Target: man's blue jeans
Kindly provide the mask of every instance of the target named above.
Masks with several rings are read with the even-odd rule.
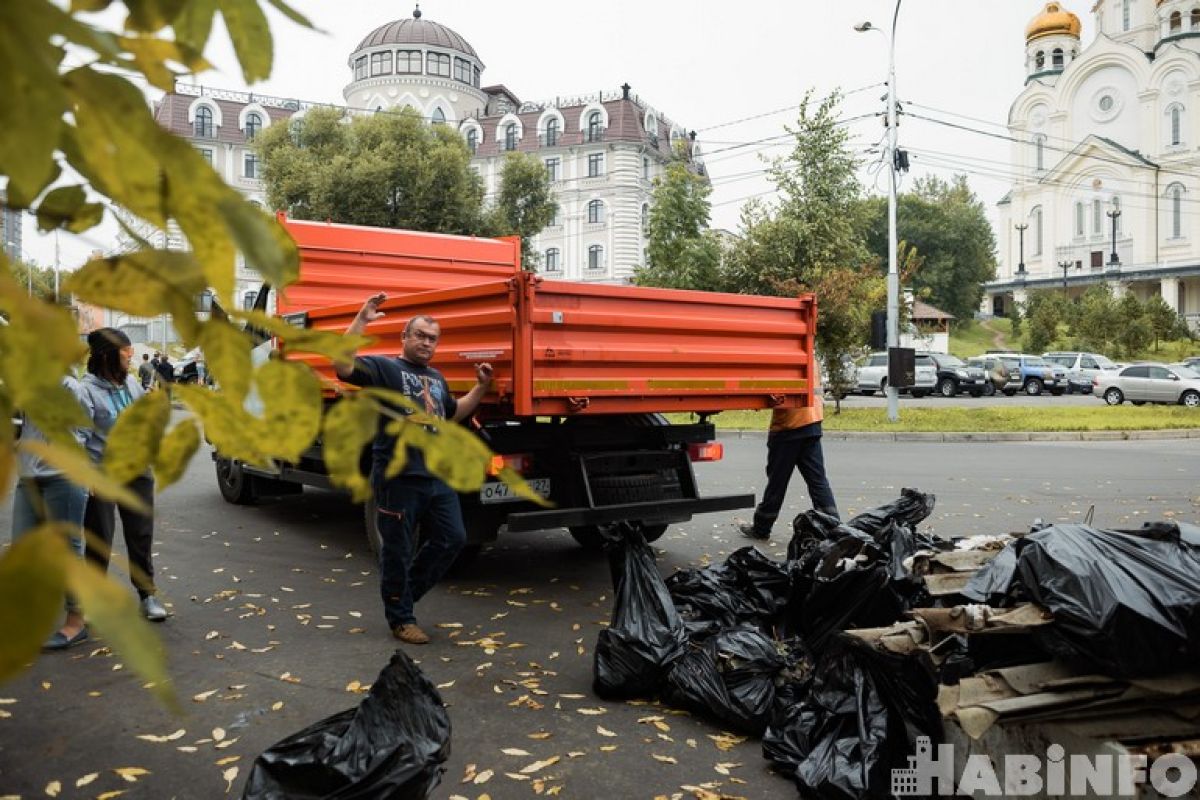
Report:
[[[393,630],[399,625],[415,623],[414,604],[431,589],[450,567],[467,541],[458,495],[439,479],[428,477],[400,477],[383,482],[376,481],[374,487],[377,500],[377,523],[382,543],[380,555],[381,591],[387,622]]]
[[[82,556],[84,552],[84,542],[81,531],[88,491],[60,475],[40,478],[23,478],[18,482],[14,492],[12,534],[14,541],[43,522],[53,521],[67,523],[71,528],[70,546],[77,555]],[[67,608],[69,612],[79,610],[74,598],[67,594]]]
[[[761,534],[769,534],[781,510],[793,470],[798,470],[805,481],[814,509],[839,518],[835,499],[825,471],[821,441],[822,427],[820,421],[799,429],[771,433],[768,437],[767,484],[754,515],[753,527]]]

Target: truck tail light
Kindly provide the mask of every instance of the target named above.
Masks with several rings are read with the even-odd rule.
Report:
[[[492,476],[500,475],[499,474],[503,468],[510,468],[519,473],[524,474],[526,470],[532,463],[532,458],[530,454],[507,454],[503,455],[494,455],[492,458],[488,468],[488,474]]]
[[[688,447],[688,454],[691,461],[697,462],[720,461],[723,457],[723,444],[718,442],[707,442],[703,443],[691,443]]]

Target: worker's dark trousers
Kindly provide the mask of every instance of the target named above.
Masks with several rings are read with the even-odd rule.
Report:
[[[786,496],[793,469],[798,470],[806,484],[813,507],[818,511],[839,517],[836,502],[825,471],[821,440],[822,432],[821,423],[817,422],[795,430],[773,432],[768,436],[767,481],[761,500],[755,511],[753,524],[756,531],[768,535],[778,517]]]

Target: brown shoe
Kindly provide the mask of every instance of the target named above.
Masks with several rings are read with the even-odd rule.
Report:
[[[430,637],[414,623],[409,623],[396,626],[393,630],[393,636],[400,641],[410,644],[419,645],[430,643]]]

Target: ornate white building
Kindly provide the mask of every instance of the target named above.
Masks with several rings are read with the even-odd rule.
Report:
[[[526,152],[544,160],[560,210],[554,222],[537,237],[538,269],[547,276],[589,281],[626,282],[645,259],[645,227],[654,178],[661,173],[677,141],[686,142],[694,170],[705,174],[693,136],[632,94],[628,85],[595,95],[559,98],[545,103],[522,102],[503,85],[480,86],[484,65],[472,46],[452,29],[423,18],[419,9],[410,17],[390,22],[370,32],[349,56],[350,79],[342,94],[348,113],[366,113],[410,107],[433,124],[456,125],[474,155],[471,166],[482,176],[489,196],[496,191],[503,158],[512,151]],[[259,161],[251,143],[259,131],[323,104],[179,84],[154,107],[161,125],[192,142],[227,180],[254,201],[266,205]],[[242,303],[252,302],[258,278],[248,270],[238,269],[238,293]]]
[[[1141,299],[1157,294],[1200,329],[1200,115],[1200,0],[1096,0],[1093,11],[1097,34],[1086,50],[1080,47],[1081,20],[1055,2],[1048,3],[1026,28],[1025,87],[1012,105],[1009,116],[1014,180],[1010,192],[999,202],[999,264],[997,280],[987,284],[983,312],[1002,314],[1032,290],[1056,288],[1076,297],[1093,284],[1107,281],[1117,292],[1133,292]]]

